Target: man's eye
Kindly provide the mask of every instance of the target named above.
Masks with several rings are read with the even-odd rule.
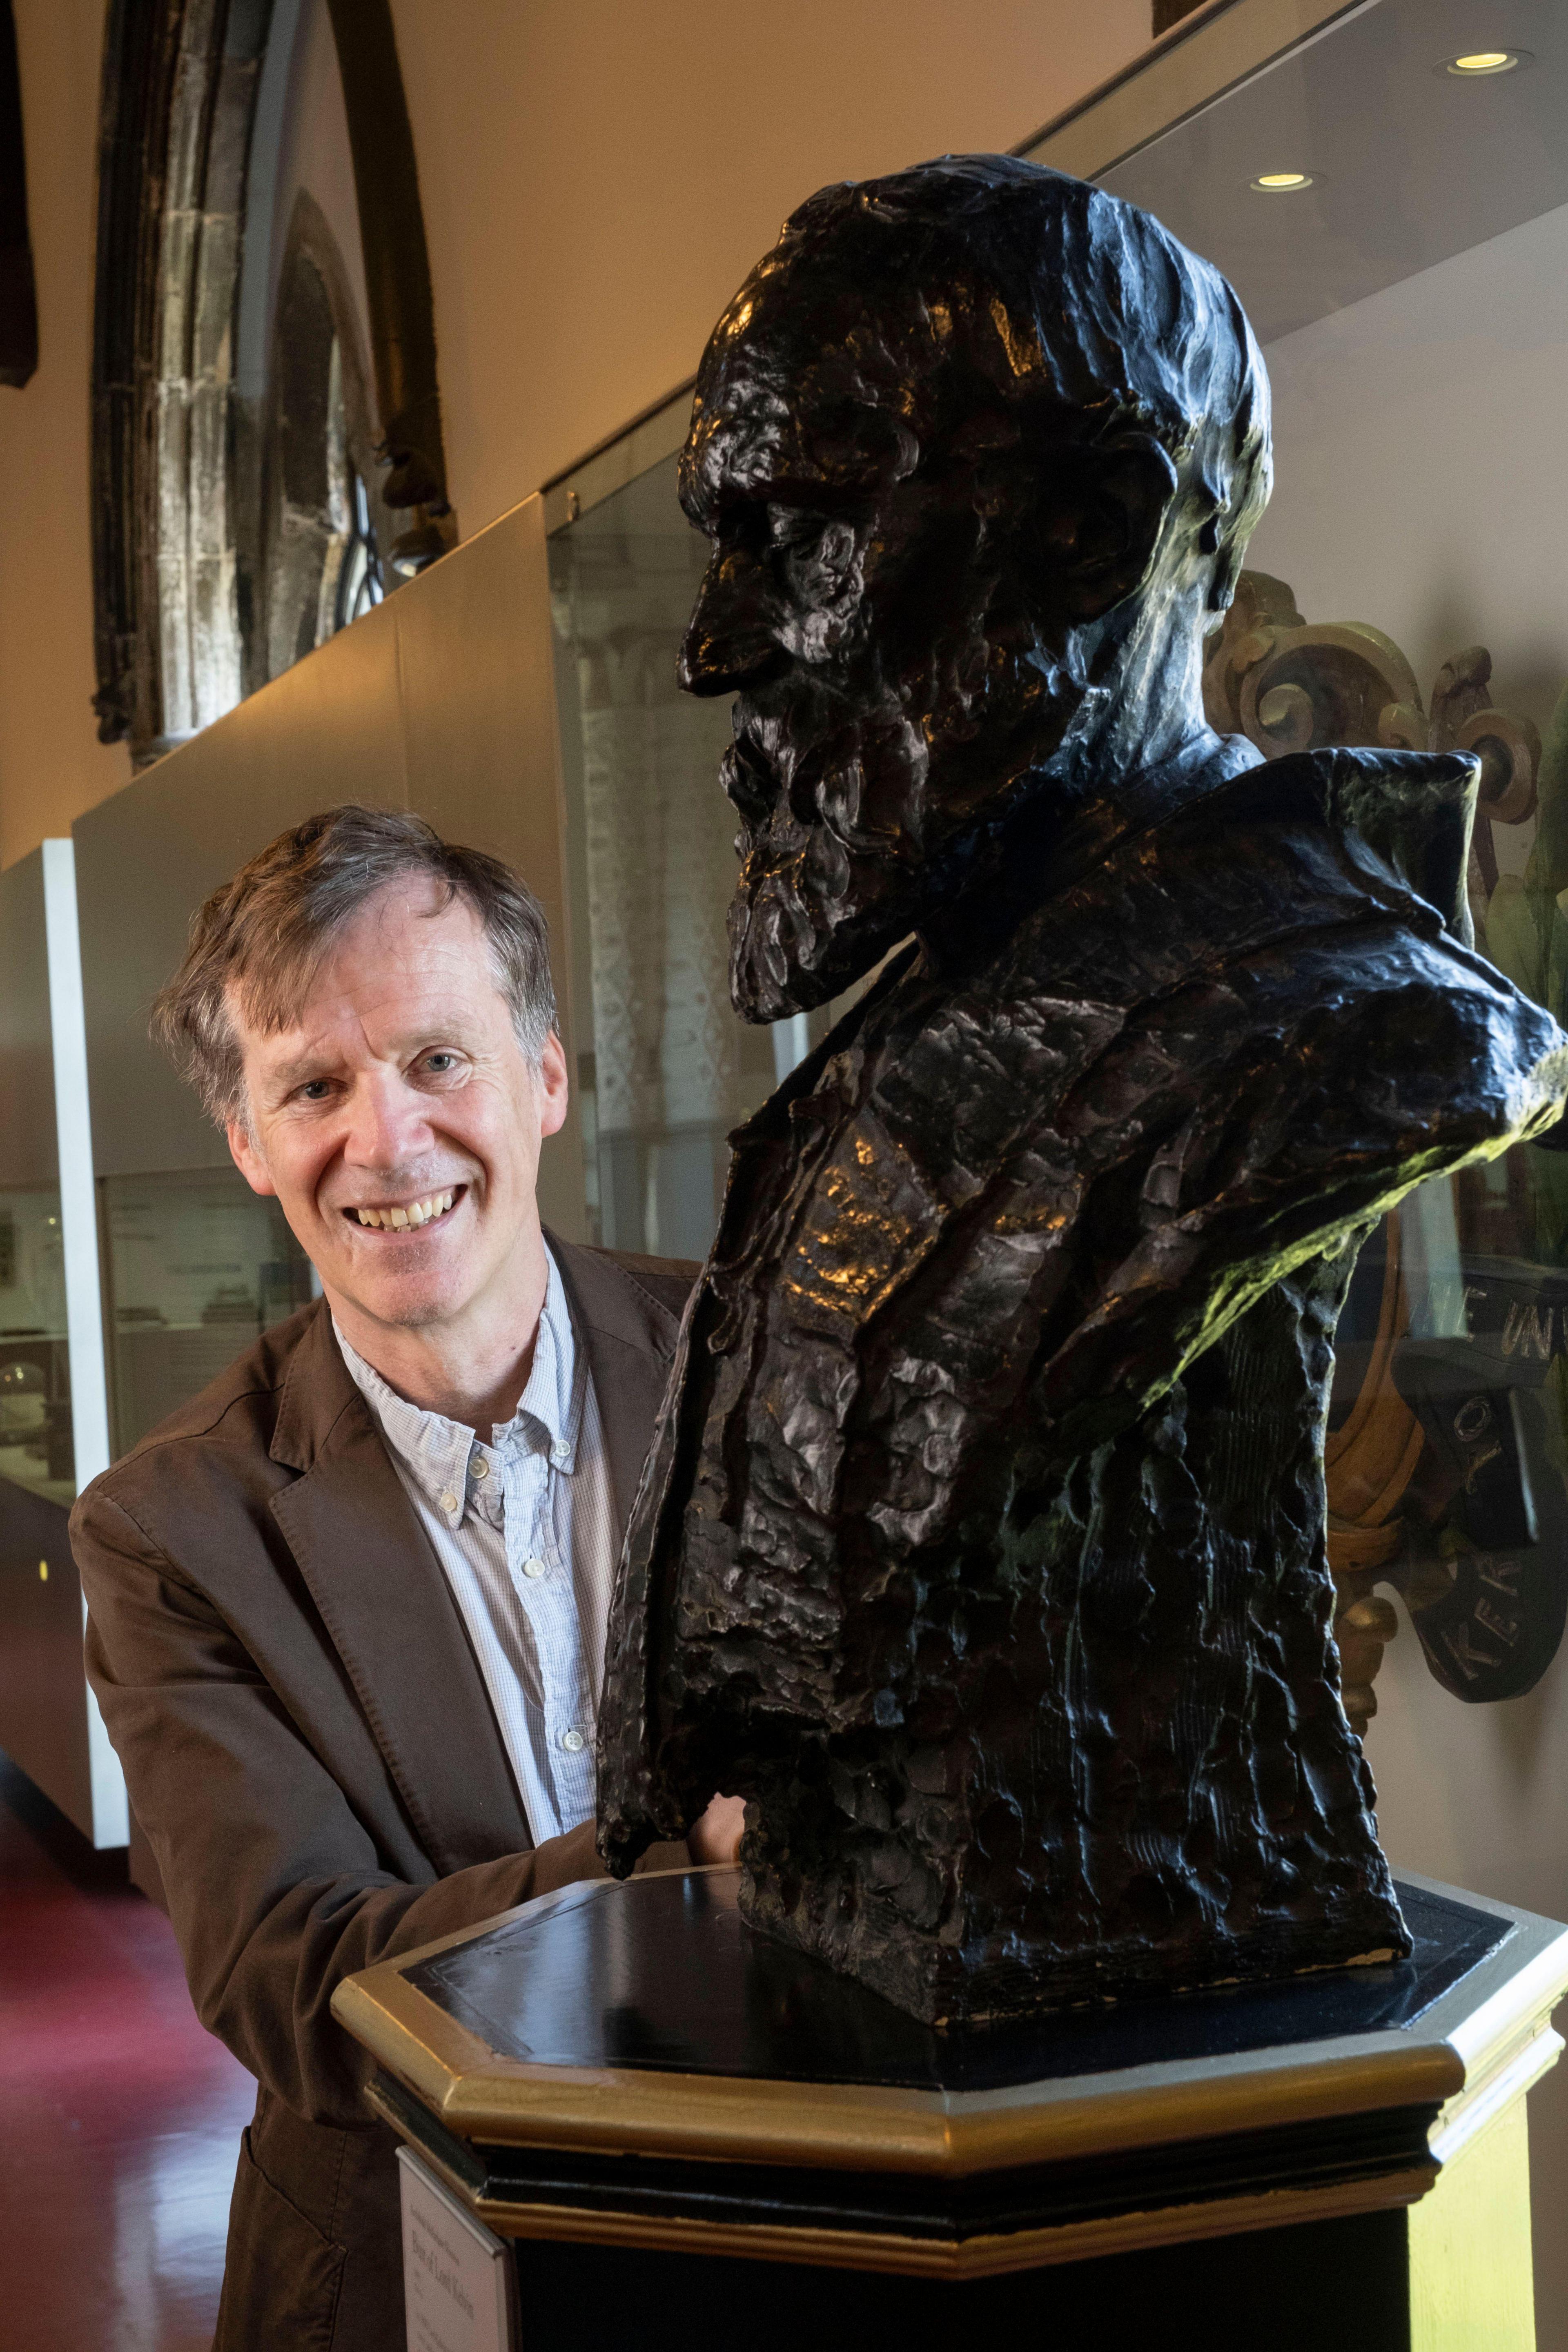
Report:
[[[324,1079],[305,1082],[298,1090],[301,1098],[312,1102],[323,1101],[329,1097],[331,1091],[330,1082]]]
[[[425,1056],[425,1068],[433,1075],[443,1075],[456,1068],[459,1058],[456,1053],[445,1051],[437,1051]]]

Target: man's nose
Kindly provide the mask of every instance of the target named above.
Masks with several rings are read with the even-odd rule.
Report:
[[[370,1171],[392,1171],[430,1149],[431,1134],[426,1099],[397,1074],[363,1073],[350,1097],[348,1126],[342,1147],[345,1160]]]
[[[775,633],[772,588],[757,558],[743,550],[715,551],[708,564],[677,660],[677,682],[684,692],[710,697],[736,691],[780,673],[787,659]]]

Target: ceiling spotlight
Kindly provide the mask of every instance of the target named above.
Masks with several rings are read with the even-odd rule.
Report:
[[[1525,61],[1526,52],[1498,48],[1463,54],[1445,61],[1443,68],[1448,75],[1467,79],[1485,78],[1512,71]]]
[[[1250,185],[1256,191],[1270,194],[1294,193],[1315,184],[1312,174],[1300,171],[1285,171],[1260,174],[1252,179]]]

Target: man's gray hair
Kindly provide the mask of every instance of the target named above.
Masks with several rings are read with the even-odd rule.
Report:
[[[206,900],[193,919],[184,962],[153,1004],[151,1034],[171,1055],[218,1126],[247,1118],[241,1048],[233,1012],[263,1034],[289,1027],[333,943],[355,914],[387,884],[407,877],[426,877],[439,887],[437,913],[462,898],[484,925],[498,987],[509,1002],[520,1046],[535,1066],[557,1021],[546,921],[537,898],[514,869],[482,852],[446,842],[418,815],[348,803],[317,814],[277,837]]]

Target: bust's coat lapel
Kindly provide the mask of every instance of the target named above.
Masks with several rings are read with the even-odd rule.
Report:
[[[274,1496],[270,1505],[430,1861],[442,1875],[479,1861],[529,1849],[533,1842],[485,1687],[451,1590],[398,1478],[372,1416],[342,1360],[324,1305],[296,1351],[285,1384],[270,1455],[302,1475]]]

